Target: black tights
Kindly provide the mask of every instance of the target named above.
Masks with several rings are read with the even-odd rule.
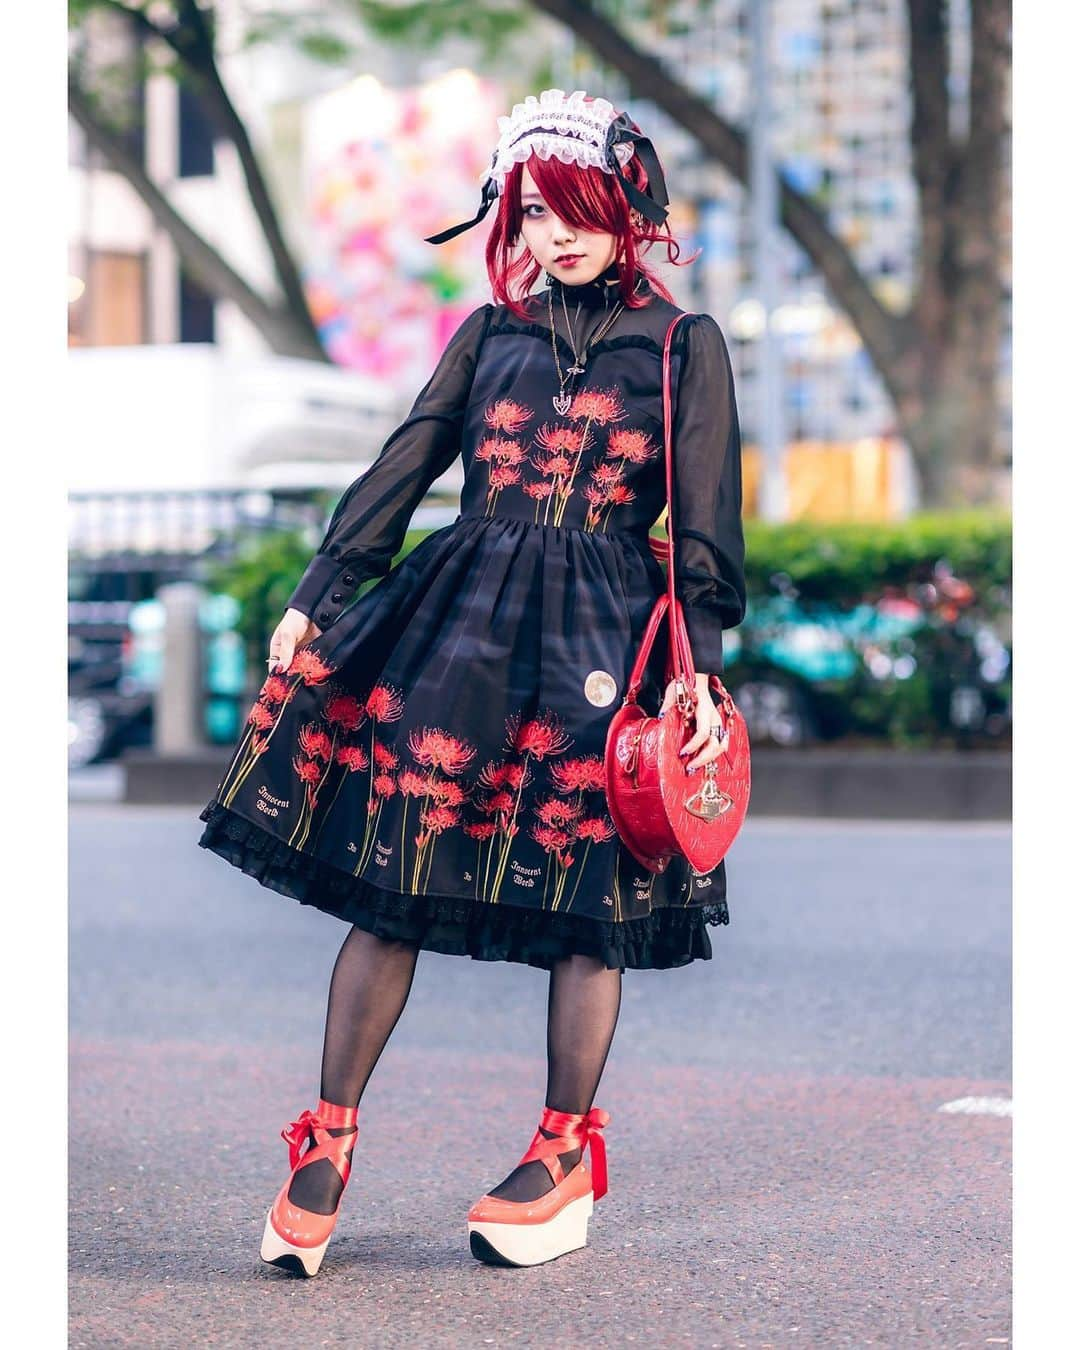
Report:
[[[325,1101],[348,1106],[358,1104],[371,1074],[405,1006],[410,992],[419,950],[414,944],[383,940],[354,926],[346,937],[335,963],[328,998],[320,1093]],[[588,956],[574,955],[556,962],[550,972],[547,1027],[548,1072],[545,1105],[560,1111],[585,1114],[592,1106],[613,1038],[621,1001],[621,973]],[[321,1160],[297,1171],[288,1196],[295,1205],[320,1213],[331,1213],[336,1208],[342,1187],[338,1173],[329,1161]],[[544,1162],[536,1160],[516,1168],[489,1193],[512,1200],[532,1200],[553,1186]],[[559,1156],[565,1169],[579,1161],[579,1149]],[[523,1152],[536,1127],[533,1123],[520,1147]]]

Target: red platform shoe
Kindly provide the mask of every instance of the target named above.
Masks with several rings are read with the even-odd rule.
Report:
[[[553,1188],[533,1201],[512,1201],[486,1194],[472,1206],[467,1216],[470,1250],[476,1258],[492,1264],[523,1266],[538,1265],[586,1245],[588,1221],[595,1201],[607,1192],[606,1149],[600,1130],[609,1123],[610,1114],[595,1106],[585,1115],[560,1112],[545,1106],[534,1138],[517,1166],[536,1159],[544,1161],[554,1183]],[[565,1174],[557,1154],[568,1152],[580,1147],[582,1159]],[[585,1148],[591,1147],[592,1174],[584,1162]],[[555,1133],[553,1139],[543,1136],[541,1129]]]
[[[358,1107],[346,1107],[330,1103],[320,1098],[315,1111],[305,1110],[300,1117],[282,1130],[282,1136],[289,1145],[290,1176],[281,1188],[267,1215],[260,1252],[263,1261],[311,1278],[317,1273],[338,1217],[341,1198],[333,1214],[320,1214],[303,1209],[288,1201],[288,1192],[297,1170],[322,1159],[329,1159],[343,1180],[342,1197],[351,1171],[351,1164],[346,1155],[355,1145]],[[327,1132],[331,1129],[344,1129],[351,1126],[350,1132],[336,1137]],[[301,1150],[310,1135],[314,1143],[301,1157]]]

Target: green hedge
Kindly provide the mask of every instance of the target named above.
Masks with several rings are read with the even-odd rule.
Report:
[[[968,581],[981,597],[995,596],[995,605],[1008,605],[1012,571],[1012,524],[1007,513],[972,512],[963,514],[923,514],[901,522],[824,524],[804,521],[778,525],[749,520],[745,526],[748,594],[766,594],[773,586],[773,577],[785,573],[806,601],[820,600],[843,606],[874,598],[885,585],[903,586],[925,578],[939,559],[946,559],[954,573]]]
[[[288,599],[311,559],[321,537],[300,529],[269,531],[243,539],[233,560],[209,567],[205,580],[208,588],[235,596],[240,604],[241,614],[239,625],[249,663],[261,682],[270,635],[283,615]],[[428,534],[427,530],[410,530],[395,563],[407,555]],[[360,588],[361,594],[378,582],[374,577]]]
[[[305,531],[297,529],[268,531],[247,537],[241,542],[234,558],[228,562],[210,567],[205,578],[206,585],[212,590],[224,592],[236,598],[241,608],[239,630],[243,638],[249,667],[261,681],[266,671],[266,657],[270,636],[284,612],[287,601],[318,545]]]

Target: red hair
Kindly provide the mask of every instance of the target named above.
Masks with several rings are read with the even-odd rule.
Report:
[[[631,206],[617,176],[598,167],[564,163],[556,158],[545,159],[534,153],[526,162],[515,162],[507,173],[484,254],[494,299],[525,320],[530,317],[522,302],[543,269],[527,248],[517,251],[524,214],[520,199],[522,173],[527,166],[545,203],[566,223],[584,231],[609,233],[617,237],[615,261],[620,274],[619,290],[621,299],[630,310],[650,304],[650,297],[631,294],[637,275],[644,274],[655,291],[674,304],[669,291],[639,255],[639,246],[662,242],[672,265],[685,266],[699,257],[700,251],[680,263],[681,250],[666,221],[661,227],[636,212],[640,226],[631,217]],[[648,179],[644,166],[635,152],[623,170],[637,187],[645,192]]]

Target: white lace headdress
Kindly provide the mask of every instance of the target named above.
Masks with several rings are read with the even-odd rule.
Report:
[[[651,141],[635,129],[626,112],[620,113],[604,98],[587,99],[584,90],[574,90],[569,96],[559,89],[548,89],[515,105],[510,115],[497,118],[500,135],[489,166],[481,176],[482,188],[481,206],[474,218],[427,238],[429,243],[442,243],[478,223],[503,191],[507,174],[515,162],[525,162],[534,152],[544,159],[555,157],[565,163],[575,162],[583,167],[597,167],[618,177],[631,204],[657,224],[665,223],[668,199],[662,171]],[[646,169],[649,190],[643,194],[622,171],[636,151]]]
[[[606,146],[608,128],[617,117],[617,111],[608,100],[599,97],[586,101],[585,90],[576,90],[568,96],[558,89],[548,89],[515,105],[510,116],[500,116],[497,120],[500,136],[490,168],[481,175],[481,182],[492,176],[502,193],[506,174],[514,162],[527,160],[534,151],[543,159],[557,158],[565,163],[577,162],[583,167],[594,166],[611,173]],[[633,155],[633,143],[623,142],[614,147],[619,163],[624,167]]]

